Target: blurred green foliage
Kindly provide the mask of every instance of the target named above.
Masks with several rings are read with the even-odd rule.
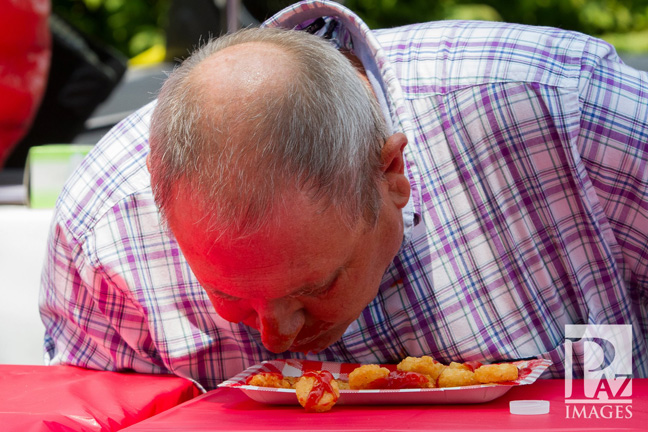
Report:
[[[164,44],[167,19],[167,13],[171,0],[52,0],[52,10],[85,34],[95,39],[113,47],[127,56],[132,57],[157,44]]]
[[[469,19],[501,21],[555,27],[577,31],[603,38],[614,44],[619,51],[632,52],[648,52],[648,0],[451,0],[345,0],[345,5],[356,12],[373,28],[390,27],[416,22],[450,19]]]
[[[578,31],[603,38],[614,44],[620,52],[648,52],[648,0],[439,0],[344,0],[344,4],[357,13],[373,28],[389,27],[417,22],[450,19],[470,19],[503,21],[556,27]],[[168,11],[171,0],[52,0],[53,10],[85,33],[115,47],[130,58],[157,44],[163,44]],[[257,0],[258,4],[269,0]]]

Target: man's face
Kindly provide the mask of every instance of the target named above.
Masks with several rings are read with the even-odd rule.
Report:
[[[370,227],[362,221],[352,229],[347,229],[330,209],[323,212],[308,203],[305,197],[295,197],[279,217],[280,224],[242,241],[214,240],[211,236],[200,230],[188,199],[181,200],[175,208],[185,210],[172,212],[169,223],[194,273],[206,291],[218,314],[230,322],[241,323],[259,330],[263,344],[268,350],[278,353],[288,350],[299,352],[318,352],[338,340],[347,328],[376,295],[382,275],[398,250],[402,237],[402,223],[400,212],[382,212],[377,225]]]

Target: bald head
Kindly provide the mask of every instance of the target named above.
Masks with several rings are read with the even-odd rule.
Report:
[[[269,42],[249,42],[238,45],[228,47],[211,55],[197,66],[191,74],[190,79],[195,80],[198,87],[204,90],[202,94],[208,107],[223,109],[228,107],[237,111],[244,107],[248,108],[260,105],[258,101],[268,98],[276,98],[286,91],[286,84],[295,74],[296,59],[283,48]]]
[[[381,203],[377,185],[381,177],[381,148],[387,137],[385,121],[371,91],[359,77],[352,64],[326,40],[301,31],[262,28],[245,30],[211,41],[194,53],[171,75],[162,88],[151,122],[149,166],[154,196],[163,216],[167,216],[169,206],[177,205],[179,193],[196,197],[201,226],[233,236],[244,236],[275,222],[286,193],[303,192],[324,208],[331,206],[351,225],[367,215],[377,215]]]

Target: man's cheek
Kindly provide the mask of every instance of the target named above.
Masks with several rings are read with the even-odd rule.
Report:
[[[337,325],[355,320],[362,311],[366,305],[356,299],[347,298],[345,299],[337,299],[326,304],[322,304],[315,310],[309,311],[310,316],[312,316],[315,321],[328,322]]]
[[[259,326],[260,328],[258,317],[254,314],[250,315],[246,318],[241,321],[243,324],[254,329],[259,330]]]
[[[224,303],[221,301],[211,301],[218,315],[224,319],[231,322],[236,323],[244,322],[247,326],[253,326],[247,323],[250,319],[250,313],[246,312],[245,310],[230,303]]]

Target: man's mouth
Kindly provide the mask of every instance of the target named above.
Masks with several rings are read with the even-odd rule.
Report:
[[[338,339],[326,334],[336,325],[334,323],[320,322],[311,324],[306,328],[302,328],[297,335],[280,335],[275,333],[272,326],[261,326],[257,318],[256,318],[244,320],[243,324],[255,329],[260,332],[261,341],[268,350],[276,353],[287,351],[305,353],[317,353],[321,351]]]
[[[293,342],[293,343],[289,349],[290,352],[313,353],[317,353],[323,350],[336,341],[338,338],[328,332],[336,325],[334,323],[320,322],[299,333],[298,337]]]
[[[306,354],[311,353],[316,353],[327,347],[320,347],[319,344],[315,343],[320,337],[320,334],[300,339],[293,342],[288,351],[294,352],[298,352]]]

